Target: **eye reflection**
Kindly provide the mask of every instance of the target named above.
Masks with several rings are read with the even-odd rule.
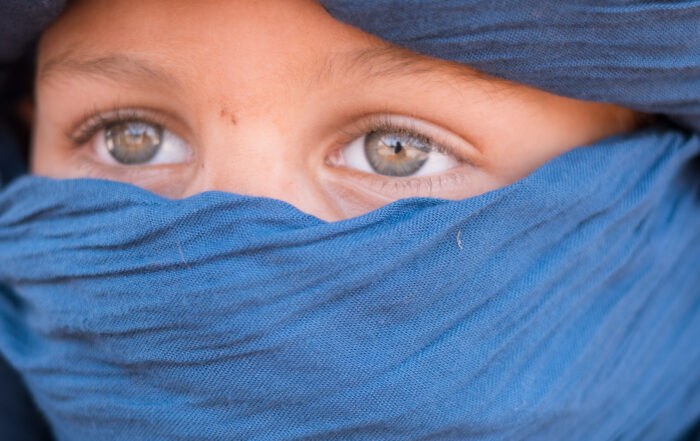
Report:
[[[138,122],[127,122],[115,124],[107,128],[104,133],[105,146],[111,155],[117,162],[127,165],[143,164],[152,160],[161,148],[161,144],[163,131],[161,127],[150,124]]]

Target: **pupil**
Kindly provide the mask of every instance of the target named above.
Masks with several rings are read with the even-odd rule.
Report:
[[[401,142],[397,142],[394,149],[394,153],[396,154],[400,153],[402,149],[402,145]]]

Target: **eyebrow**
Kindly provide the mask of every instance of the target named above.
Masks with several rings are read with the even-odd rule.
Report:
[[[52,75],[62,73],[78,73],[86,75],[101,77],[116,81],[162,83],[174,86],[179,86],[179,82],[174,75],[151,61],[130,55],[120,54],[113,54],[92,58],[84,58],[76,57],[72,51],[68,51],[48,61],[41,67],[37,77],[40,81],[44,81]]]

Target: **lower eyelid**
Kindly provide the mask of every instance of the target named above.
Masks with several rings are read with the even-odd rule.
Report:
[[[435,197],[434,192],[442,190],[447,186],[453,187],[459,185],[466,180],[463,174],[447,172],[443,174],[421,177],[417,177],[399,180],[387,184],[392,187],[397,192],[409,192],[417,197]]]
[[[160,186],[165,185],[172,186],[175,193],[177,189],[185,187],[189,184],[189,169],[183,168],[183,164],[171,164],[147,166],[126,166],[118,164],[114,165],[97,161],[93,156],[76,161],[78,167],[80,172],[80,177],[87,177],[112,180],[130,183],[147,189],[153,191],[154,186]]]
[[[399,178],[367,173],[347,168],[337,168],[331,172],[332,180],[339,185],[346,185],[365,192],[369,192],[386,199],[394,200],[409,197],[443,197],[436,192],[447,193],[463,192],[468,193],[471,178],[470,174],[473,168],[470,164],[464,163],[441,174],[419,177],[411,177]]]

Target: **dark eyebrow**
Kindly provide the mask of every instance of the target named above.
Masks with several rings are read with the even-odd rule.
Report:
[[[101,77],[116,81],[163,83],[171,85],[178,85],[176,78],[168,72],[155,64],[147,60],[121,54],[113,54],[92,58],[75,57],[71,50],[47,61],[41,67],[37,77],[42,82],[50,76],[59,73],[79,73]]]

